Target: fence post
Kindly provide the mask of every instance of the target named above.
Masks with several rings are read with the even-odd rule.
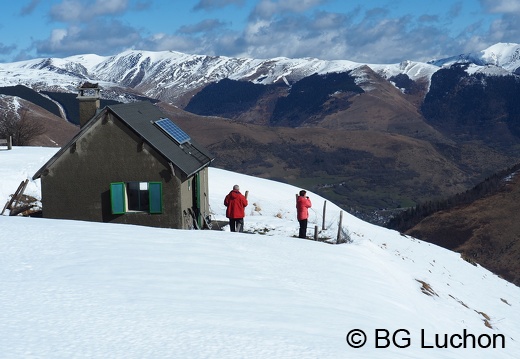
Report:
[[[337,239],[336,244],[338,244],[340,243],[341,231],[342,227],[343,211],[340,212],[340,217],[338,227]]]
[[[318,227],[319,226],[315,225],[314,232],[314,240],[317,241],[318,241]]]
[[[323,209],[323,214],[322,218],[323,216],[322,225],[322,230],[325,230],[325,225],[326,209],[326,205],[327,201],[325,199]]]
[[[12,136],[8,136],[7,141],[8,143],[7,144],[8,150],[12,150]]]

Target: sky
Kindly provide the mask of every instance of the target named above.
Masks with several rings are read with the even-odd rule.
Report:
[[[517,42],[520,37],[520,0],[277,0],[21,0],[2,2],[2,19],[0,23],[0,62],[10,62],[43,57],[61,57],[92,53],[103,56],[113,55],[128,49],[158,51],[177,51],[189,54],[267,59],[280,56],[292,58],[311,57],[327,60],[346,60],[368,63],[397,63],[404,60],[425,61],[481,50],[499,42]]]
[[[293,196],[299,189],[286,184],[209,167],[209,200],[213,218],[223,220],[225,214],[224,197],[235,183],[250,193],[244,221],[246,233],[231,233],[226,226],[220,230],[179,230],[107,223],[8,216],[0,216],[0,357],[12,359],[41,358],[207,359],[272,358],[289,359],[334,358],[517,359],[520,355],[520,288],[462,259],[459,254],[396,232],[364,222],[349,214],[344,214],[342,227],[349,235],[351,242],[337,245],[296,238],[298,226]],[[41,199],[40,180],[31,177],[59,149],[15,146],[12,151],[0,150],[0,204],[4,204],[22,180],[30,179],[25,193]],[[319,237],[336,238],[340,208],[329,201],[326,207],[326,228]],[[312,205],[308,222],[321,228],[324,199],[308,190]],[[462,348],[462,335],[470,338]],[[470,336],[480,339],[475,345]]]

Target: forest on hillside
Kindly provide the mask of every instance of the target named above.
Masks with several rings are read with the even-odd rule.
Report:
[[[520,163],[498,172],[494,174],[467,191],[451,196],[445,199],[437,200],[433,200],[417,204],[416,206],[403,211],[396,215],[387,222],[385,226],[387,228],[396,230],[401,232],[405,232],[415,226],[425,218],[439,211],[445,211],[460,206],[467,205],[479,199],[495,194],[503,189],[507,182],[508,178],[515,175],[520,169]]]

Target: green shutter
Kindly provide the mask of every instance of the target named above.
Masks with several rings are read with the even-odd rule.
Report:
[[[200,228],[202,228],[202,224],[201,205],[201,181],[199,173],[196,173],[195,176],[195,189],[194,189],[196,201],[195,206],[196,204],[197,212],[196,210],[197,216],[197,221],[199,225]]]
[[[125,183],[122,182],[110,183],[111,206],[112,214],[124,214],[126,211],[126,194]]]
[[[148,186],[149,194],[149,212],[153,214],[154,213],[162,213],[162,183],[160,182],[149,182]]]

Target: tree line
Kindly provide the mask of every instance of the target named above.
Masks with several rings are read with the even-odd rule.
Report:
[[[385,225],[386,228],[397,230],[401,232],[405,232],[415,226],[425,218],[439,211],[449,210],[458,206],[467,205],[477,200],[497,193],[503,189],[509,177],[515,175],[520,169],[520,163],[494,174],[467,191],[453,195],[445,199],[437,200],[432,200],[418,204],[398,214],[389,220]]]

